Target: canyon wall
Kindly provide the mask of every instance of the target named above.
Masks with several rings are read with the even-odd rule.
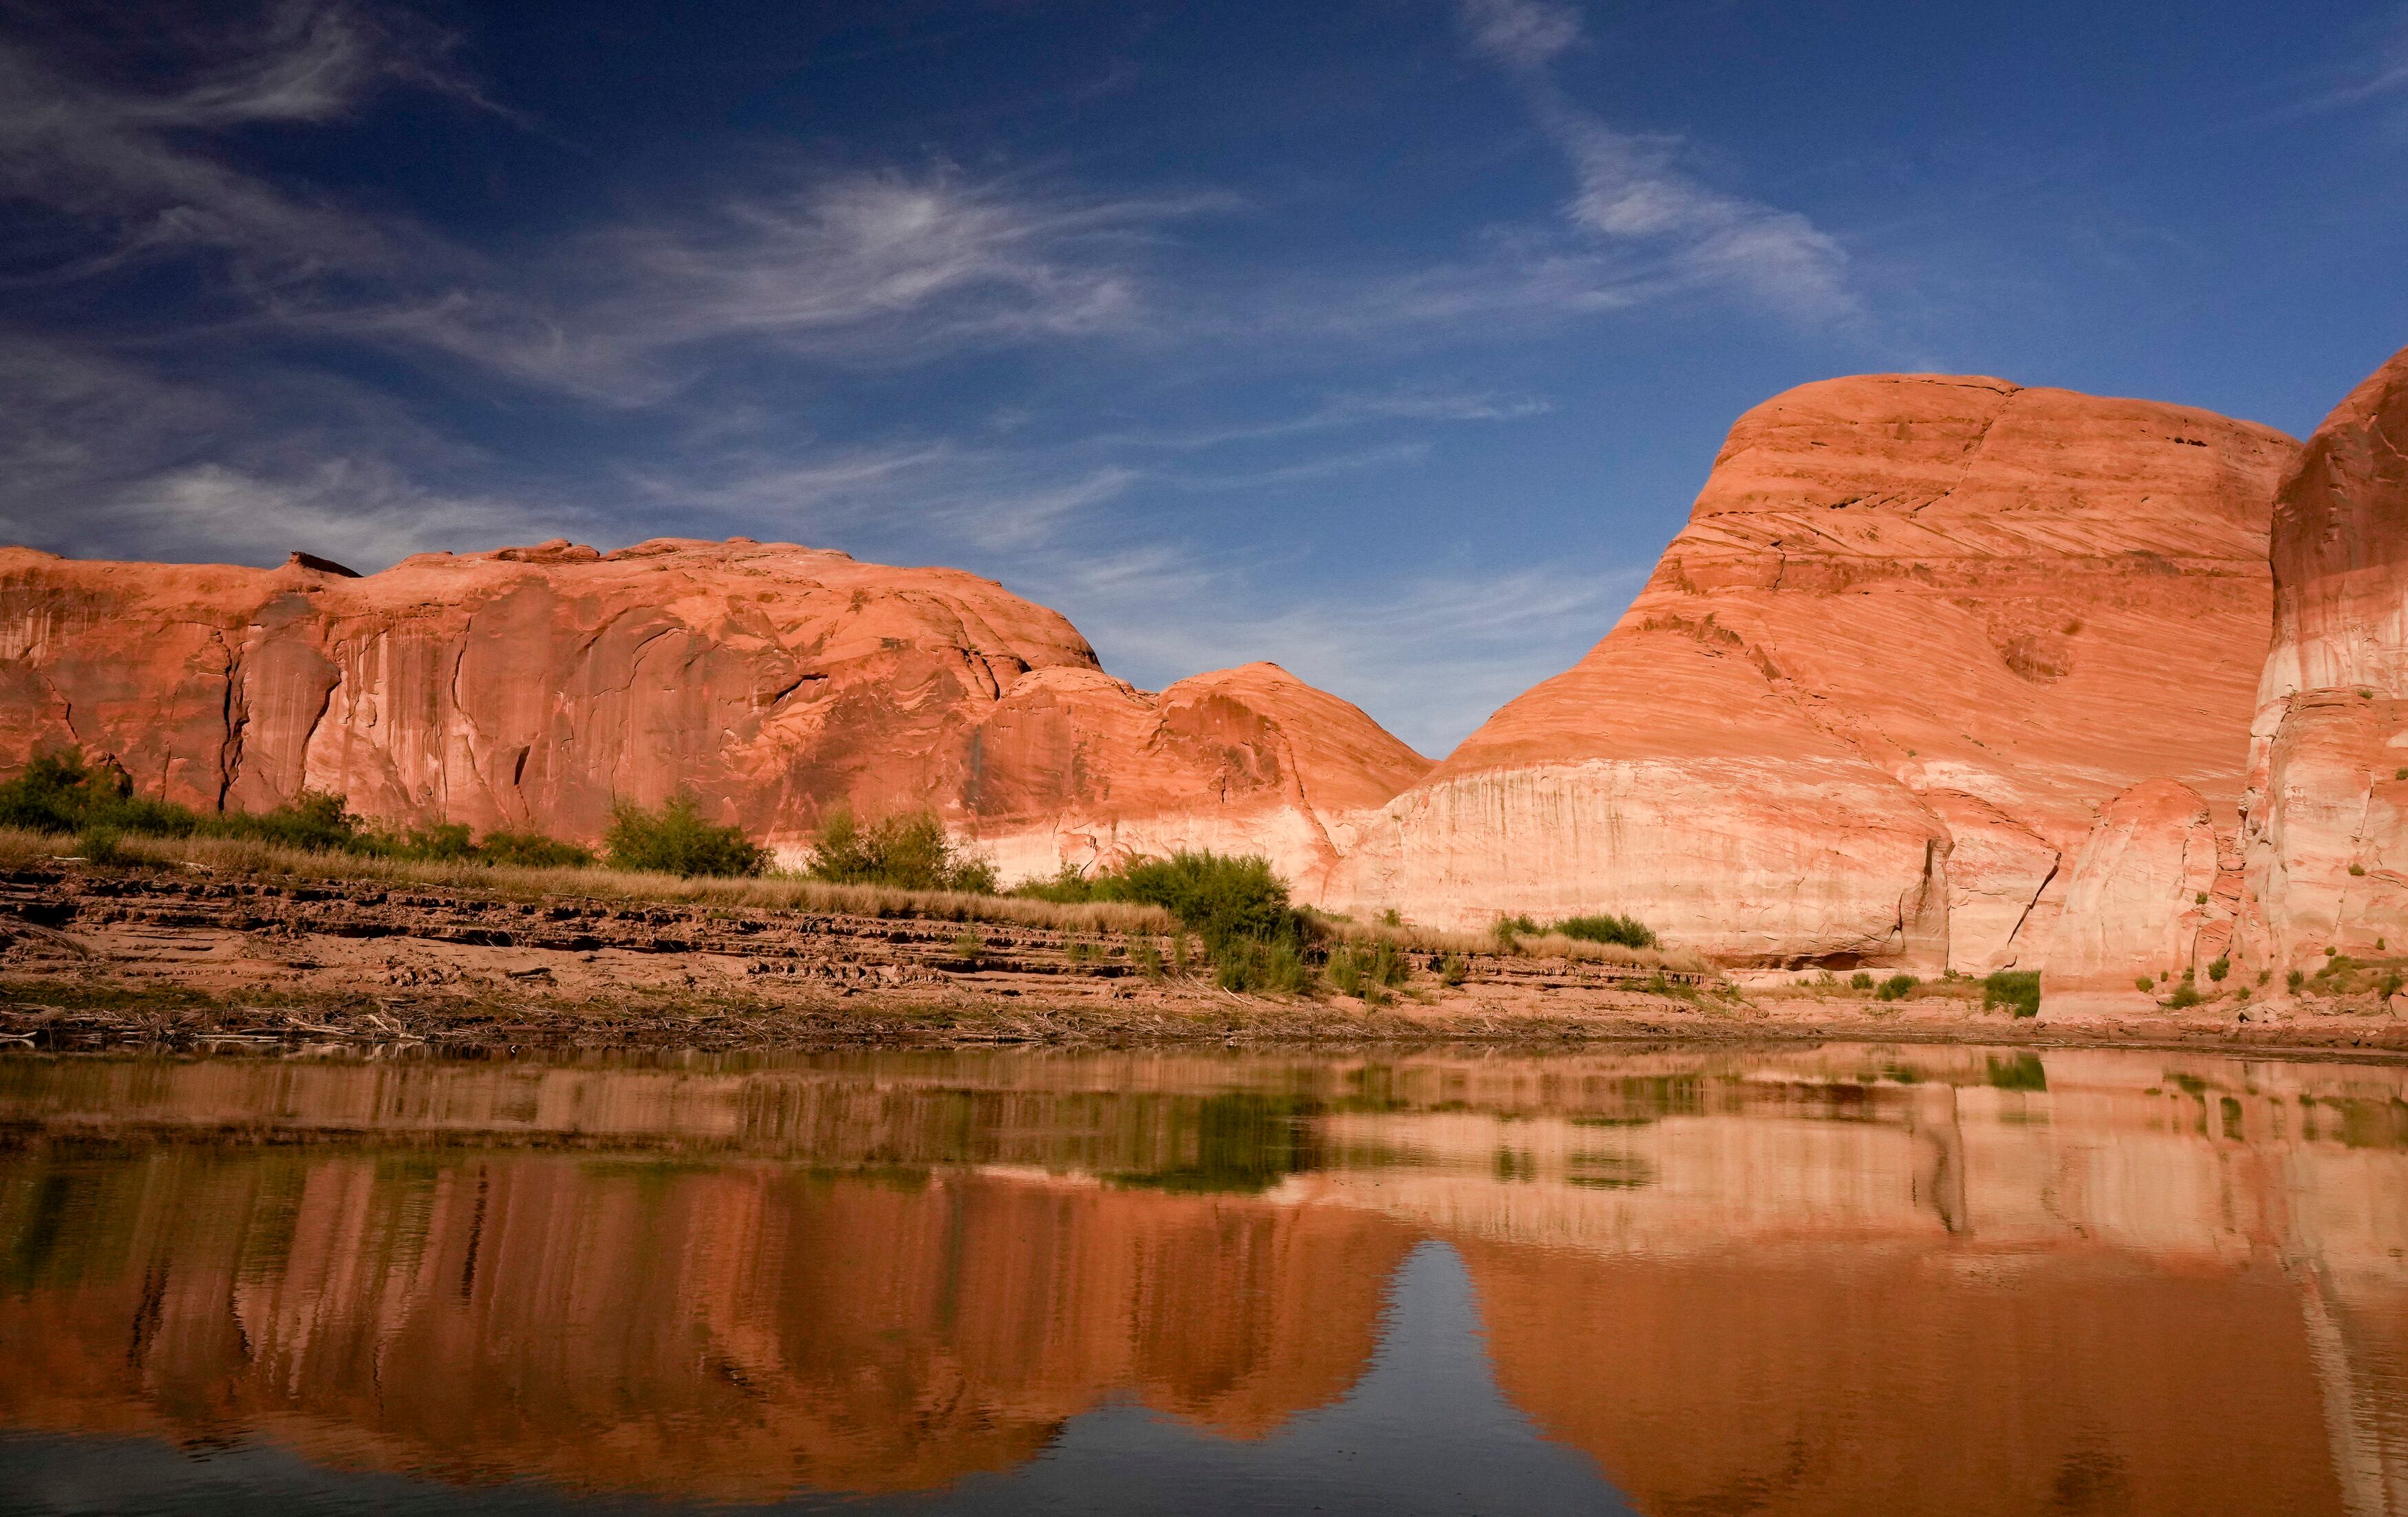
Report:
[[[2356,955],[2408,948],[2408,350],[2368,377],[2319,426],[2277,495],[2272,523],[2273,632],[2251,732],[2243,833],[2248,890],[2239,944],[2247,963],[2279,971],[2319,964],[2327,948]]]
[[[1982,377],[1868,376],[1807,384],[1755,408],[1736,422],[1685,526],[1626,615],[1580,665],[1517,698],[1379,814],[1340,826],[1350,855],[1331,884],[1340,901],[1468,926],[1511,913],[1632,912],[1675,941],[1736,963],[2036,967],[2068,884],[2066,867],[2111,797],[2152,776],[2181,780],[2229,823],[2271,608],[2265,537],[2274,488],[2298,447],[2279,432],[2186,408],[2028,388]]]
[[[1111,678],[1068,621],[972,575],[949,569],[885,567],[794,545],[659,539],[607,554],[562,542],[475,554],[423,554],[367,578],[302,554],[278,568],[74,562],[26,550],[0,550],[0,766],[57,747],[122,765],[144,791],[199,807],[272,808],[308,790],[343,794],[362,815],[396,823],[438,820],[595,838],[619,798],[652,805],[682,789],[795,859],[836,803],[871,814],[927,805],[1015,875],[1185,845],[1263,852],[1308,891],[1335,863],[1330,819],[1381,805],[1429,766],[1357,709],[1265,664],[1200,675],[1154,695]]]

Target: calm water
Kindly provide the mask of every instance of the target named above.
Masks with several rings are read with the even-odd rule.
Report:
[[[653,1062],[0,1061],[0,1507],[11,1511],[557,1511],[753,1504],[876,1512],[2408,1512],[2408,1069],[2159,1054],[1852,1049],[1335,1058],[1024,1052]]]

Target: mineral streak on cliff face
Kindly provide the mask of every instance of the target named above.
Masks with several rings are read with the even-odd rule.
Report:
[[[2240,943],[2250,962],[2279,969],[2305,965],[2331,946],[2354,953],[2408,945],[2408,351],[2402,351],[2360,384],[2315,431],[2276,496],[2270,548],[2274,585],[2273,636],[2252,726],[2243,836],[2249,890]]]
[[[1625,617],[1576,667],[1518,697],[1361,831],[1336,893],[1422,920],[1469,924],[1508,912],[1633,911],[1675,941],[1742,962],[2035,966],[2067,883],[2064,866],[2106,801],[2140,779],[2173,777],[2222,809],[2232,807],[2270,599],[2264,539],[2274,485],[2297,447],[2279,432],[2188,408],[1965,378],[1874,375],[1807,384],[1756,407],[1736,423],[1686,525]]]
[[[659,539],[607,554],[564,542],[472,554],[423,554],[365,579],[302,554],[279,569],[71,562],[26,550],[0,550],[0,764],[60,744],[120,762],[144,788],[191,805],[270,808],[307,789],[345,794],[362,814],[397,822],[441,820],[596,837],[615,798],[652,804],[681,789],[794,856],[837,802],[871,811],[935,804],[955,832],[992,844],[1010,868],[1039,873],[1106,852],[1196,843],[1264,852],[1299,881],[1318,879],[1334,860],[1324,818],[1381,804],[1428,766],[1355,708],[1265,664],[1196,677],[1154,696],[1110,678],[1069,622],[967,572],[875,565],[795,545]]]

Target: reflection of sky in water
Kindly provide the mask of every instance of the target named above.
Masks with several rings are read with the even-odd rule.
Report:
[[[834,1502],[806,1497],[757,1510],[944,1514],[1322,1512],[1585,1514],[1602,1517],[1631,1510],[1578,1453],[1546,1441],[1498,1392],[1483,1345],[1471,1283],[1454,1250],[1436,1242],[1418,1247],[1393,1279],[1379,1348],[1364,1379],[1341,1400],[1258,1442],[1222,1438],[1122,1402],[1071,1418],[1052,1445],[1027,1465],[1001,1476],[976,1476],[937,1496]],[[51,1512],[224,1512],[270,1510],[545,1513],[567,1510],[663,1510],[655,1502],[598,1501],[523,1485],[463,1491],[385,1475],[331,1472],[272,1448],[242,1448],[191,1460],[155,1444],[89,1438],[55,1440],[0,1438],[0,1507]]]
[[[369,1066],[0,1060],[0,1510],[547,1510],[720,1501],[885,1512],[2181,1510],[2408,1514],[2408,1070],[2127,1052],[1834,1049],[1515,1056],[909,1055],[786,1061]]]

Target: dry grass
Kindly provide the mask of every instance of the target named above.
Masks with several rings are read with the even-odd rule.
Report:
[[[1494,954],[1500,952],[1500,942],[1493,934],[1442,929],[1409,923],[1393,927],[1318,917],[1323,929],[1334,939],[1350,943],[1392,942],[1403,949],[1435,953]],[[1701,960],[1686,952],[1640,949],[1572,938],[1559,934],[1517,935],[1512,952],[1526,956],[1599,962],[1694,972],[1706,968]]]
[[[1176,931],[1175,921],[1160,908],[1123,903],[1058,904],[1032,899],[836,884],[788,875],[745,878],[685,877],[596,868],[539,869],[392,859],[285,849],[248,839],[128,836],[120,844],[120,854],[129,862],[178,869],[190,866],[236,875],[481,890],[518,899],[570,897],[677,905],[1004,923],[1055,931],[1164,935]],[[74,838],[0,828],[0,867],[15,867],[73,854]]]

